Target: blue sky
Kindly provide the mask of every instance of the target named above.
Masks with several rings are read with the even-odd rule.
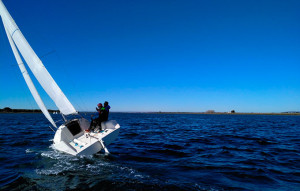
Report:
[[[208,110],[223,111],[235,110],[239,112],[276,112],[300,110],[300,11],[300,1],[253,0],[249,1],[231,0],[206,0],[184,1],[175,0],[153,1],[142,0],[130,1],[85,1],[81,0],[69,1],[64,0],[40,1],[2,0],[28,41],[58,84],[77,110],[93,111],[98,102],[109,101],[113,111],[168,111],[199,112]],[[1,23],[0,30],[0,107],[25,108],[32,109],[37,107],[25,83],[14,58],[4,30]],[[51,109],[57,109],[38,84],[34,81],[47,107]]]

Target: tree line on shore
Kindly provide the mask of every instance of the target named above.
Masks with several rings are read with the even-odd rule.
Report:
[[[8,107],[4,107],[6,108],[0,109],[0,113],[41,113],[42,111],[38,109],[12,109]],[[53,112],[51,113],[56,112],[60,112],[57,110],[48,110],[50,113]]]

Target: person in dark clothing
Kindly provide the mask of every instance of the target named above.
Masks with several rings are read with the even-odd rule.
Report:
[[[107,101],[104,102],[104,107],[106,111],[105,113],[104,111],[104,120],[107,121],[107,119],[108,121],[109,111],[111,107],[109,106]]]
[[[101,124],[102,121],[105,121],[106,111],[102,104],[100,103],[98,104],[98,108],[95,109],[98,111],[99,117],[97,119],[98,124]]]
[[[96,109],[98,112],[98,118],[93,119],[93,117],[90,125],[90,126],[88,130],[90,130],[98,125],[101,127],[101,122],[104,121],[105,121],[106,117],[106,111],[102,104],[103,103],[99,103],[96,108]]]

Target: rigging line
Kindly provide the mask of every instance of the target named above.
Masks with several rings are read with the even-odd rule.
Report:
[[[59,54],[58,53],[57,51],[56,54],[55,54],[58,60],[61,64],[60,65],[66,75],[66,76],[68,80],[70,86],[71,84],[72,88],[72,89],[76,89],[76,90],[78,89],[73,77],[72,76],[70,77],[69,73],[64,64],[63,65]],[[87,110],[86,105],[83,100],[80,91],[79,93],[78,91],[77,96],[79,99],[79,101],[83,104],[78,104],[75,102],[73,103],[78,109],[82,111]],[[79,106],[82,105],[84,106]]]
[[[53,45],[54,44],[50,42],[48,38],[43,35],[42,35],[38,37],[43,41],[46,46],[51,48],[52,50],[40,57],[40,59],[45,57],[51,54],[54,54],[56,57],[59,63],[60,68],[62,68],[65,75],[63,77],[67,79],[65,81],[71,82],[69,84],[69,86],[71,85],[73,90],[78,89],[74,80],[72,76],[68,74],[70,73],[68,71],[65,67],[65,66],[61,60],[59,53],[58,53]],[[83,100],[81,94],[77,94],[77,96],[76,97],[79,98],[79,99],[82,104],[78,104],[75,102],[71,103],[71,104],[76,106],[77,110],[77,113],[79,110],[84,111],[82,110],[87,110],[87,108],[83,108],[83,107],[79,105],[86,105]],[[43,63],[47,64],[48,63],[45,59],[43,62]],[[67,96],[70,101],[71,96],[70,95],[68,96]],[[73,96],[71,97],[75,97],[75,96]]]
[[[45,60],[45,58],[49,55],[54,54],[56,57],[59,63],[58,66],[63,67],[65,66],[60,62],[60,61],[59,57],[55,48],[51,42],[49,40],[49,38],[48,38],[43,35],[39,36],[39,38],[44,42],[42,43],[46,44],[46,47],[50,47],[50,51],[42,56],[38,57],[41,59],[43,58],[43,63],[48,65],[49,66],[53,66],[47,69],[57,69],[56,65],[58,64],[54,65],[48,62],[50,61]],[[67,80],[63,80],[66,81],[71,79],[73,78],[68,78],[67,77],[71,75],[63,75],[64,78],[67,78]],[[65,95],[69,101],[70,101],[70,96]],[[66,74],[67,73],[65,69],[64,70],[64,74]],[[63,89],[60,89],[62,94],[64,94],[62,90]],[[74,103],[72,104],[71,102],[71,105],[74,105]],[[46,67],[45,64],[44,67]],[[58,83],[57,81],[56,83]],[[74,87],[73,89],[75,89]]]
[[[42,58],[47,56],[56,52],[56,50],[52,50],[48,52],[41,56],[40,57],[41,60]]]
[[[57,123],[63,121],[62,119],[58,120],[54,122]]]
[[[55,134],[55,132],[51,127],[51,126],[48,127],[51,129]]]

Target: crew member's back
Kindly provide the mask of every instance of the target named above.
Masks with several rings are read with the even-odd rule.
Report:
[[[104,104],[105,111],[103,113],[103,120],[106,121],[108,120],[109,112],[109,111],[111,107],[109,106],[107,101],[105,101]]]

